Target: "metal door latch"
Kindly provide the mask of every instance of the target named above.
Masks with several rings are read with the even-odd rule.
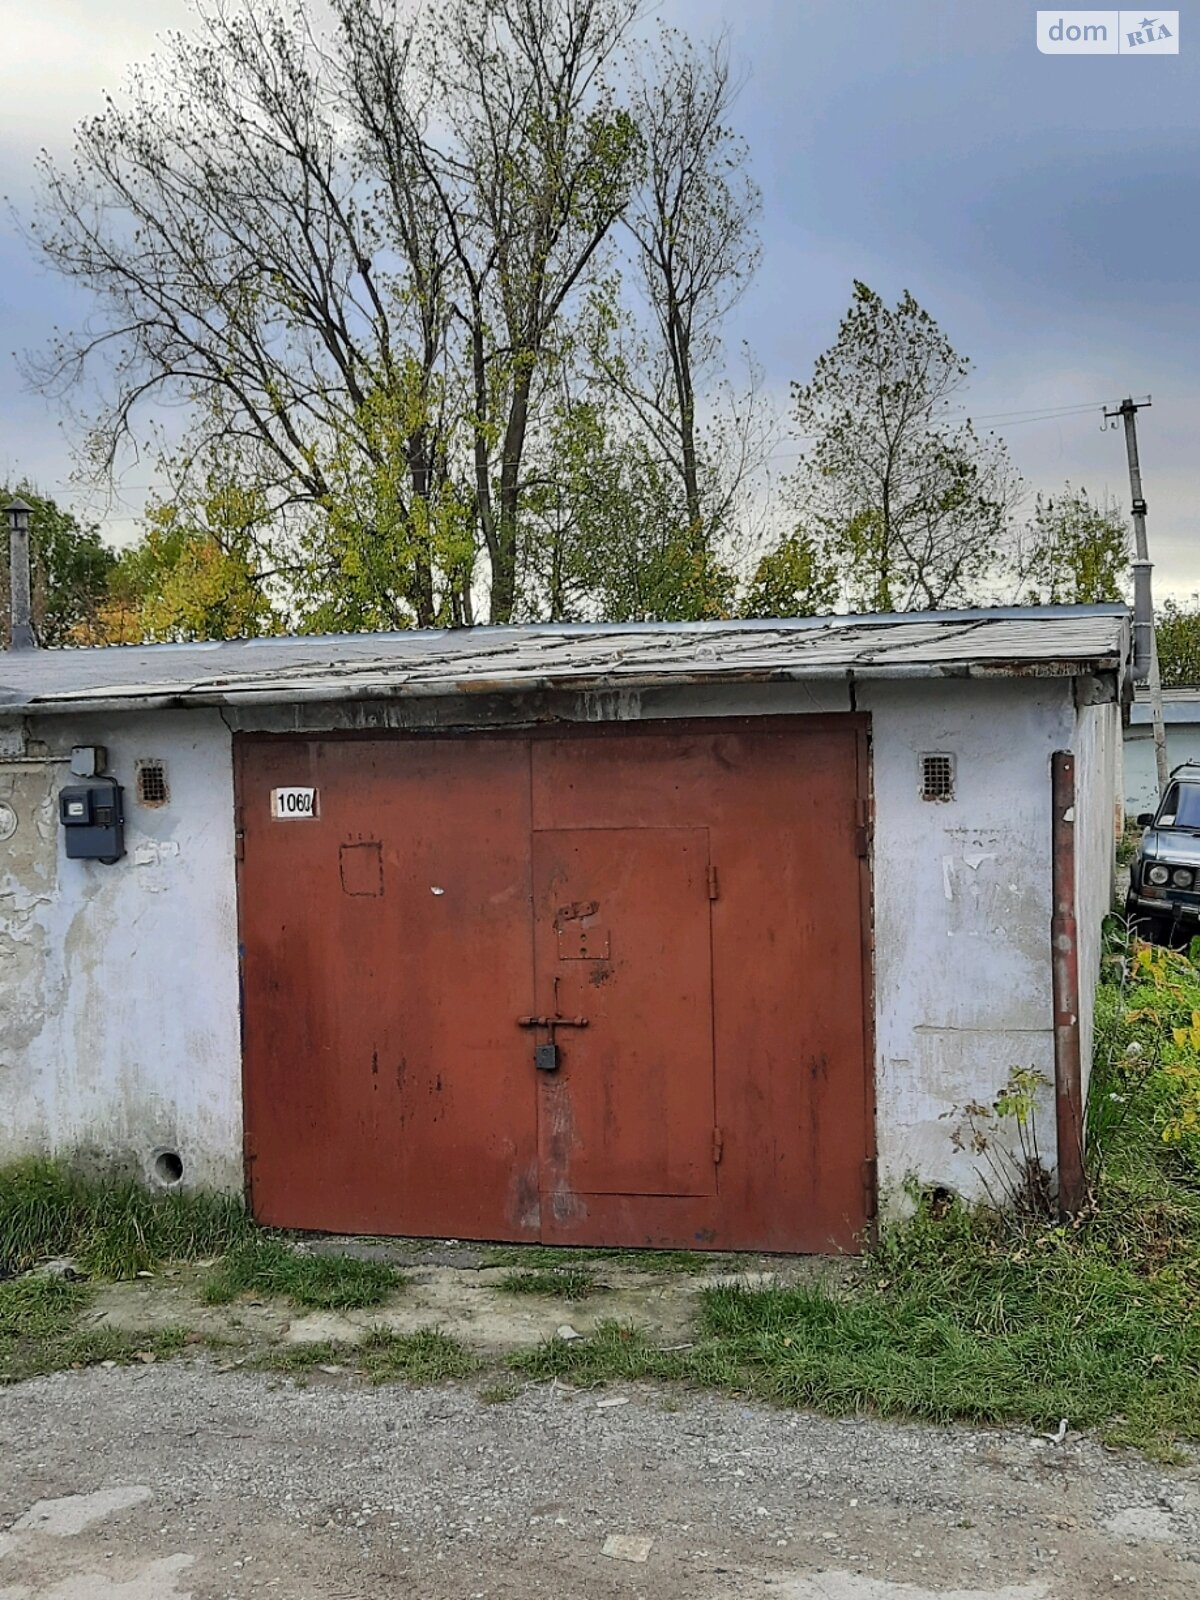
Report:
[[[563,1027],[586,1028],[589,1020],[584,1017],[570,1017],[556,1014],[552,1016],[546,1015],[531,1015],[517,1017],[518,1026],[525,1028],[546,1028],[549,1032],[549,1042],[535,1046],[534,1062],[536,1070],[549,1072],[557,1070],[560,1064],[558,1048],[555,1038],[555,1029]]]

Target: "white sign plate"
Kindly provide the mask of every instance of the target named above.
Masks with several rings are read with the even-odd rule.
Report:
[[[311,820],[317,816],[317,792],[315,788],[296,787],[275,788],[271,794],[271,815],[278,820]]]

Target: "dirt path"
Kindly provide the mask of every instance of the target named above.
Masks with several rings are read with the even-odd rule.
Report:
[[[1200,1590],[1200,1472],[1158,1467],[1070,1435],[1061,1446],[1023,1433],[906,1427],[774,1411],[708,1396],[616,1386],[598,1394],[537,1386],[506,1403],[484,1404],[478,1383],[420,1390],[371,1387],[318,1373],[307,1389],[270,1375],[218,1372],[206,1358],[152,1366],[66,1373],[0,1391],[0,1600],[350,1600],[409,1595],[425,1600],[775,1597],[785,1600],[1084,1600],[1129,1592],[1193,1598]]]
[[[184,1328],[216,1340],[264,1345],[359,1342],[373,1327],[404,1335],[436,1328],[483,1356],[502,1354],[550,1339],[564,1322],[586,1336],[605,1320],[633,1321],[657,1342],[667,1344],[690,1337],[700,1292],[723,1282],[752,1287],[814,1279],[839,1280],[855,1270],[853,1261],[817,1258],[746,1258],[731,1270],[704,1264],[692,1272],[661,1272],[602,1261],[595,1265],[595,1291],[582,1301],[502,1293],[500,1286],[509,1269],[462,1263],[474,1253],[460,1249],[439,1260],[402,1261],[409,1281],[377,1307],[347,1312],[298,1310],[284,1301],[243,1296],[231,1305],[208,1306],[200,1296],[205,1269],[177,1264],[150,1278],[99,1285],[84,1324],[140,1334],[167,1328]],[[339,1253],[347,1253],[354,1241],[338,1241]]]

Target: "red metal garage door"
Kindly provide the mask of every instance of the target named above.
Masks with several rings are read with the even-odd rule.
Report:
[[[240,735],[237,742],[247,1153],[254,1213],[267,1223],[327,1229],[580,1243],[811,1250],[852,1247],[869,1214],[871,1119],[866,1043],[867,997],[860,834],[865,738],[857,718],[641,726],[540,735],[304,739]]]

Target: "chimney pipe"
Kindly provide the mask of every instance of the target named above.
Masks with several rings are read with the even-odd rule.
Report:
[[[32,506],[17,496],[4,508],[10,531],[9,554],[11,603],[10,610],[10,651],[36,649],[37,642],[32,620],[30,548],[29,537]]]
[[[1134,605],[1132,674],[1135,684],[1146,684],[1150,678],[1154,648],[1154,627],[1151,585],[1152,562],[1144,558],[1135,558],[1132,562],[1134,582]]]

